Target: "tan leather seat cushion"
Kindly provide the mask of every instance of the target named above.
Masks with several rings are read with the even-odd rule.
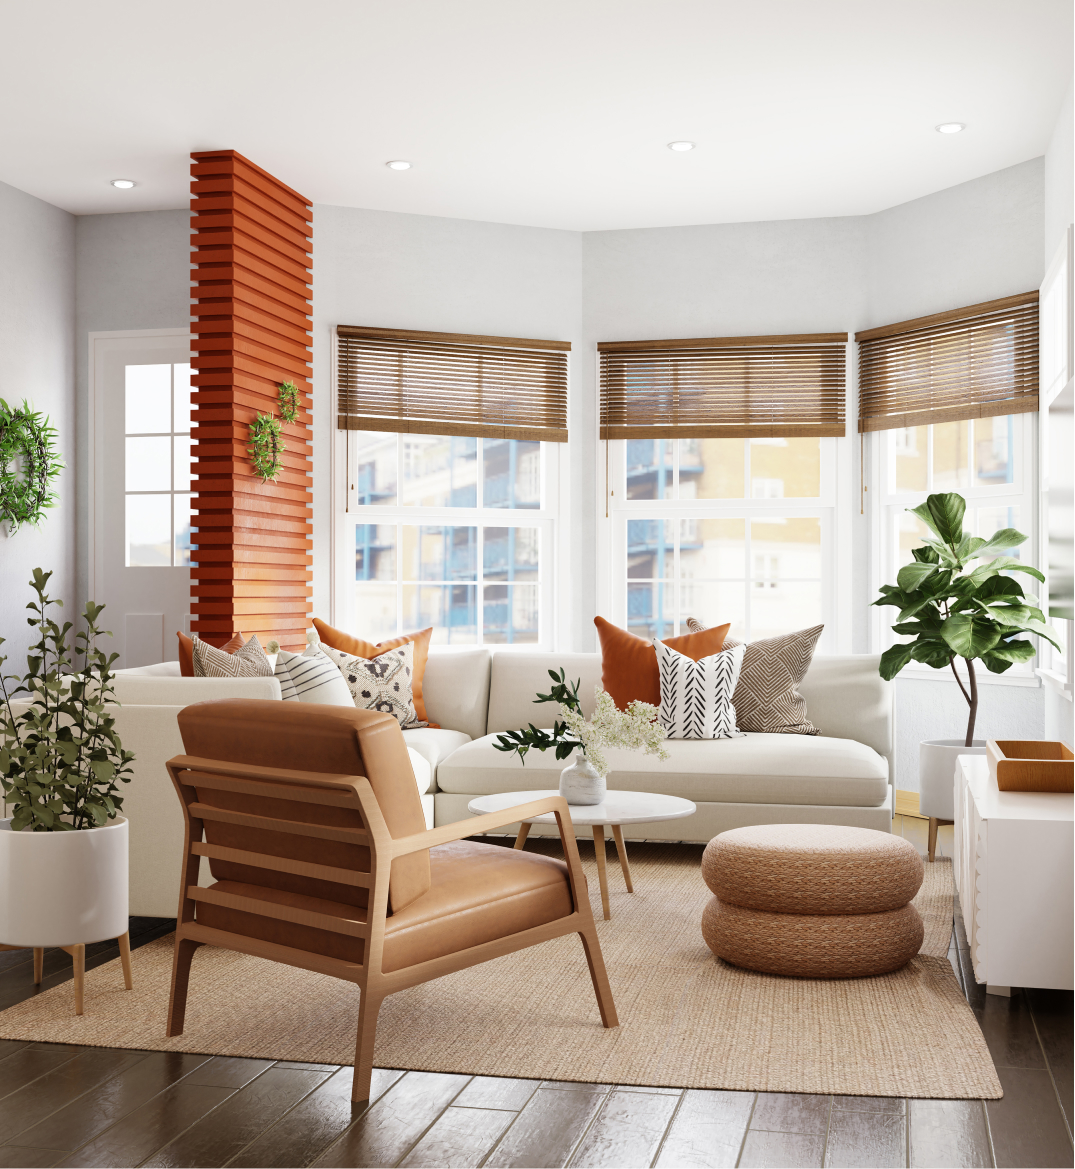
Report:
[[[825,915],[813,914],[767,913],[725,903],[714,896],[702,914],[702,934],[713,954],[739,967],[776,975],[809,978],[846,978],[885,974],[900,968],[919,952],[924,934],[923,922],[912,904],[882,913]]]
[[[768,913],[831,915],[879,914],[906,906],[919,890],[924,876],[922,860],[913,845],[903,838],[871,829],[832,825],[778,824],[743,827],[722,833],[709,842],[702,859],[702,873],[707,885],[722,902]]]
[[[431,885],[427,892],[387,919],[382,970],[391,971],[456,952],[568,916],[573,910],[567,867],[559,860],[494,845],[460,841],[429,850]],[[205,925],[361,964],[364,953],[364,939],[203,903],[197,904],[197,920]],[[366,922],[366,908],[306,896],[276,888],[224,880],[210,886],[217,890],[357,922]]]

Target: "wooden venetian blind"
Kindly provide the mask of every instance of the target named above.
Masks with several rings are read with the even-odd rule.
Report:
[[[571,344],[566,342],[380,329],[339,325],[338,330],[338,429],[349,429],[567,442],[567,354]]]
[[[845,432],[845,333],[600,343],[601,439],[626,439],[663,437],[768,437],[843,436]]]
[[[859,431],[866,432],[1038,410],[1038,295],[1036,291],[857,333],[860,350]]]

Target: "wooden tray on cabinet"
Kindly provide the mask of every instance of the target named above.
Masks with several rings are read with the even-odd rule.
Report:
[[[1001,791],[1068,793],[1075,791],[1075,764],[1072,751],[1062,742],[1041,740],[1010,740],[996,741],[988,740],[986,753],[990,772]]]

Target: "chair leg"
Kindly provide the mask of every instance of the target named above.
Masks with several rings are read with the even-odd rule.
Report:
[[[34,976],[34,984],[39,986],[43,977],[43,961],[44,947],[35,947],[33,950]]]
[[[370,1096],[377,1022],[379,1010],[385,996],[364,988],[361,993],[352,1092],[351,1097],[353,1104],[368,1101]]]
[[[595,926],[591,919],[590,924],[585,929],[578,931],[582,941],[603,1025],[606,1029],[619,1026],[618,1018]]]
[[[524,848],[526,840],[529,834],[531,826],[528,822],[522,822],[514,845],[515,849],[520,850]]]
[[[120,952],[121,964],[125,985],[125,989],[131,990],[133,986],[129,934],[129,932],[125,932],[118,940]]]
[[[82,943],[60,947],[73,957],[75,1003],[75,1014],[80,1017],[84,1012],[85,947]]]
[[[190,969],[193,955],[200,944],[190,939],[176,939],[173,956],[173,970],[166,1028],[166,1035],[170,1037],[183,1034]]]
[[[930,863],[934,863],[935,857],[939,820],[935,817],[930,817],[928,828],[928,859]]]

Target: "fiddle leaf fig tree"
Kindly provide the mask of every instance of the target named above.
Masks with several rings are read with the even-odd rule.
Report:
[[[963,532],[965,500],[957,493],[931,494],[921,506],[909,510],[924,522],[933,535],[911,553],[915,560],[899,569],[896,586],[884,585],[874,605],[898,607],[899,613],[893,632],[912,639],[893,646],[881,656],[880,673],[886,680],[894,678],[911,660],[939,669],[950,668],[970,709],[964,745],[972,746],[978,705],[978,689],[974,662],[979,659],[990,673],[1003,673],[1014,663],[1032,660],[1036,648],[1023,634],[1042,636],[1059,648],[1054,631],[1046,622],[1035,596],[1027,593],[1011,573],[1022,573],[1044,582],[1040,571],[1003,552],[1024,543],[1027,537],[1013,528],[1000,529],[988,540]],[[963,658],[967,675],[966,686],[957,669],[956,658]]]

